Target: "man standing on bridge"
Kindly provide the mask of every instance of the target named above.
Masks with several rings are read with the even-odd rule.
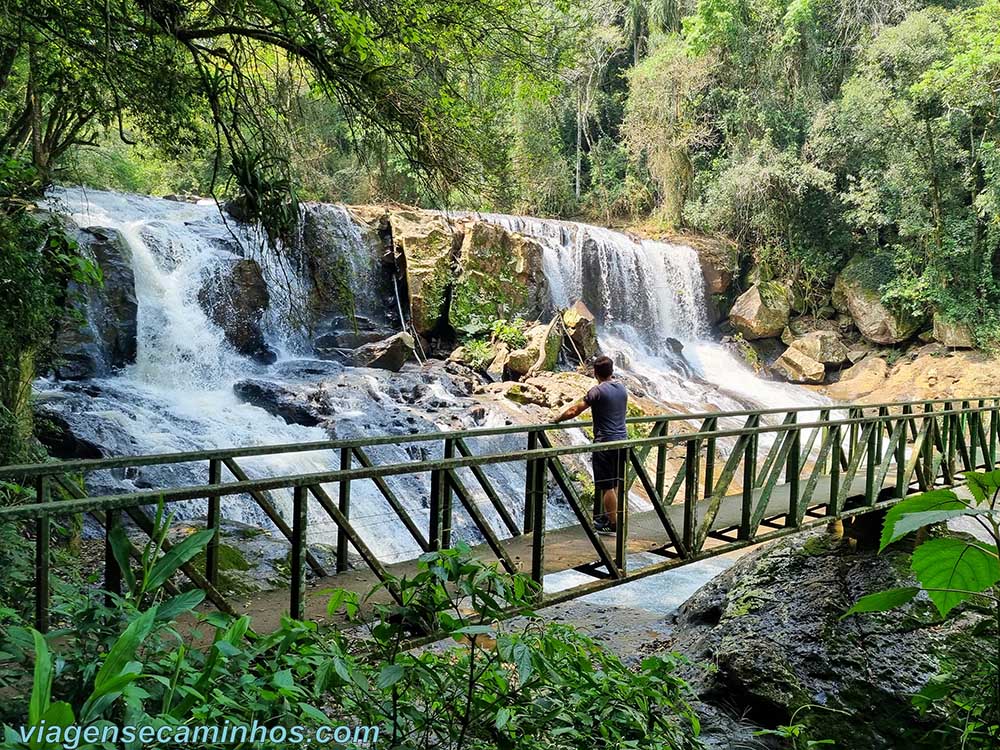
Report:
[[[592,410],[594,428],[594,443],[600,443],[627,439],[626,419],[628,398],[627,390],[621,383],[613,378],[614,364],[608,356],[600,356],[594,362],[594,373],[597,384],[582,398],[572,404],[554,418],[554,422],[562,422],[576,417],[588,409]],[[618,450],[595,451],[592,456],[595,492],[602,496],[604,514],[595,518],[595,524],[598,531],[605,534],[615,534],[617,529],[618,513],[617,486],[623,482],[625,451]]]

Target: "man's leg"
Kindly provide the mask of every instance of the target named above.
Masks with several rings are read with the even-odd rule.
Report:
[[[612,528],[616,528],[617,524],[617,493],[614,487],[603,490],[603,505],[607,522]]]

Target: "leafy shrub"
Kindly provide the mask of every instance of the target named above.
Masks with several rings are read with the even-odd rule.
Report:
[[[492,346],[488,341],[481,339],[473,339],[464,344],[466,360],[472,369],[482,370],[489,366],[493,359],[494,353]]]
[[[527,340],[523,328],[523,323],[520,321],[508,321],[504,319],[499,319],[492,322],[491,329],[493,339],[506,344],[513,349],[517,349],[526,346]]]
[[[363,597],[340,590],[332,593],[328,611],[366,628],[368,638],[351,638],[344,633],[285,618],[277,632],[267,635],[253,632],[249,618],[199,614],[195,630],[175,627],[174,619],[191,611],[199,596],[191,594],[164,600],[156,593],[147,609],[105,608],[98,598],[86,600],[72,629],[47,638],[28,630],[12,629],[2,649],[35,663],[31,699],[8,707],[11,722],[66,724],[73,721],[179,727],[194,724],[249,724],[255,720],[269,726],[342,724],[379,727],[380,742],[389,747],[484,750],[488,748],[576,750],[584,745],[602,748],[696,748],[699,722],[687,702],[689,689],[676,675],[675,657],[650,657],[633,671],[589,638],[566,626],[529,623],[508,627],[496,623],[509,608],[524,609],[534,601],[537,589],[529,579],[505,574],[472,558],[468,547],[423,555],[413,578],[388,581],[401,601],[383,605],[375,596],[382,586]],[[408,649],[410,635],[438,631],[460,645]],[[99,656],[80,645],[91,622],[104,638],[115,632]],[[24,748],[15,729],[6,728],[6,748]],[[211,750],[224,745],[206,742],[198,746]]]

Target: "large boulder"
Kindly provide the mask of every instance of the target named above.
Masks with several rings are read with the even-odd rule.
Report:
[[[787,349],[775,362],[773,367],[790,382],[814,384],[822,382],[825,376],[825,365],[793,346]]]
[[[878,344],[894,344],[909,340],[918,330],[925,320],[908,312],[889,308],[881,301],[880,286],[893,278],[891,264],[887,260],[859,255],[855,255],[836,278],[832,294],[833,306],[842,313],[849,313],[860,333],[868,340]]]
[[[272,363],[277,357],[266,345],[261,327],[261,320],[270,303],[268,287],[258,262],[248,259],[233,259],[217,266],[206,278],[198,294],[199,303],[212,321],[223,330],[226,340],[240,353],[266,363]]]
[[[85,287],[71,281],[66,288],[67,310],[57,330],[55,341],[56,376],[62,379],[82,379],[104,376],[134,362],[137,354],[137,323],[138,307],[130,247],[116,229],[92,227],[85,229],[70,229],[83,253],[101,269],[104,284]]]
[[[975,348],[975,339],[971,328],[967,323],[949,320],[936,311],[933,317],[933,339],[950,348],[968,349]]]
[[[366,344],[349,352],[341,359],[343,363],[358,367],[369,367],[398,372],[406,362],[412,359],[414,355],[415,342],[412,336],[404,331],[381,341]]]
[[[925,714],[911,699],[942,669],[942,648],[958,639],[968,639],[971,654],[977,638],[984,649],[991,636],[975,633],[990,617],[971,608],[956,612],[942,622],[924,593],[900,610],[842,618],[844,612],[863,595],[912,584],[906,552],[891,548],[881,555],[855,547],[847,536],[839,540],[821,533],[783,539],[749,554],[697,592],[682,606],[675,625],[671,647],[691,659],[690,682],[702,700],[774,730],[780,724],[803,723],[810,738],[833,740],[833,747],[867,750],[915,747],[913,735],[929,731],[940,718],[934,709]],[[854,539],[864,539],[864,521],[848,531]],[[710,671],[695,665],[713,664]]]
[[[525,347],[511,351],[507,363],[507,369],[515,377],[523,377],[537,372],[554,370],[557,363],[562,340],[559,318],[555,318],[548,324],[538,324],[528,329],[525,335],[528,341]]]
[[[576,352],[582,362],[586,362],[598,352],[598,342],[595,316],[582,301],[577,301],[574,305],[563,312],[562,318],[570,350]]]
[[[777,282],[763,281],[755,284],[737,299],[730,311],[730,323],[747,339],[753,340],[780,336],[789,321],[790,307],[789,293],[783,285]]]
[[[306,275],[304,322],[314,337],[316,348],[352,348],[387,337],[400,328],[393,278],[396,263],[388,239],[388,214],[386,208],[377,206],[348,208],[327,204],[307,204],[303,211],[301,241],[295,250],[300,254],[299,263]]]
[[[510,231],[501,226],[480,221],[465,223],[459,255],[459,270],[453,284],[449,312],[449,322],[454,329],[461,329],[472,322],[517,317],[531,320],[538,317],[549,302],[548,284],[542,266],[543,249],[537,241]]]
[[[409,210],[399,210],[390,212],[389,221],[397,259],[405,271],[411,319],[415,329],[421,335],[432,334],[440,323],[452,278],[457,235],[443,216],[434,213]]]
[[[719,239],[709,238],[691,238],[691,246],[697,251],[705,282],[705,290],[707,295],[721,295],[728,292],[738,268],[738,250],[736,244]]]
[[[249,379],[237,382],[233,387],[235,394],[244,402],[263,409],[272,415],[281,418],[288,424],[296,424],[310,427],[318,425],[323,421],[323,407],[316,399],[316,391],[303,388],[295,389],[286,384],[267,380]]]
[[[790,349],[795,349],[811,359],[824,365],[839,366],[845,363],[848,359],[848,352],[837,332],[826,330],[816,330],[794,340],[790,345]]]

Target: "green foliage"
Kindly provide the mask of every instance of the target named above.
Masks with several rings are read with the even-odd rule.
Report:
[[[513,349],[522,348],[528,343],[524,331],[523,321],[510,321],[503,319],[498,319],[493,322],[490,328],[494,340],[506,344]]]
[[[481,339],[473,339],[463,344],[466,355],[466,360],[471,368],[478,370],[483,370],[492,362],[494,355],[494,351],[491,345],[488,341]]]
[[[918,530],[959,518],[966,518],[980,526],[992,540],[991,544],[963,535],[952,534],[925,539],[913,551],[911,566],[918,586],[897,588],[863,596],[843,616],[886,611],[910,603],[922,590],[931,599],[941,617],[946,617],[957,605],[979,606],[988,602],[995,610],[994,621],[983,628],[953,638],[946,646],[945,670],[931,681],[913,700],[917,706],[944,718],[926,739],[929,747],[940,747],[959,740],[963,748],[993,748],[1000,739],[1000,670],[992,653],[983,653],[979,641],[984,635],[987,643],[1000,643],[1000,634],[995,628],[1000,622],[1000,556],[997,549],[1000,544],[1000,471],[986,472],[966,472],[966,481],[974,500],[966,501],[951,490],[934,490],[899,502],[886,516],[882,536],[881,549]]]
[[[279,630],[266,636],[252,631],[249,619],[198,614],[196,629],[174,627],[170,621],[183,614],[191,618],[190,606],[176,607],[166,616],[168,601],[141,611],[114,609],[82,617],[73,632],[44,637],[28,630],[10,631],[4,651],[21,654],[33,673],[31,695],[7,707],[6,748],[25,748],[13,726],[45,717],[52,726],[87,720],[101,726],[131,724],[172,727],[175,733],[190,725],[260,722],[272,726],[360,725],[378,727],[380,745],[418,749],[483,750],[500,747],[513,750],[576,749],[582,746],[688,750],[697,747],[698,721],[688,703],[689,689],[676,675],[676,657],[650,657],[631,670],[616,657],[570,627],[529,622],[506,630],[498,621],[508,608],[525,609],[535,600],[536,588],[526,577],[506,575],[473,559],[467,547],[424,555],[413,578],[389,581],[401,602],[386,605],[376,590],[363,597],[340,590],[331,593],[330,615],[346,617],[368,632],[366,638],[350,638],[342,632],[322,630],[314,623],[284,619]],[[101,654],[80,650],[78,639],[89,621],[111,621]],[[438,631],[457,645],[411,649],[406,644],[412,633]],[[208,740],[198,746],[212,750],[224,745]],[[102,610],[95,598],[83,610]]]

